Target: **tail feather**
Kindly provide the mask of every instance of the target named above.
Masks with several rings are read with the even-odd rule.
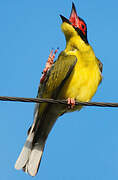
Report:
[[[27,138],[26,142],[18,158],[15,164],[15,168],[18,170],[22,169],[24,167],[28,160],[31,152],[32,146],[32,141],[34,136],[33,133],[30,133]]]
[[[30,130],[30,132],[27,139],[25,144],[16,162],[15,167],[18,170],[23,169],[23,171],[24,171],[29,174],[29,175],[34,176],[37,174],[38,170],[41,160],[45,144],[45,141],[42,141],[40,138],[40,141],[39,141],[33,145],[32,144],[34,137],[34,132],[33,134]]]
[[[29,175],[34,176],[37,174],[38,170],[41,160],[45,144],[45,142],[39,142],[41,143],[36,143],[33,148],[30,155],[28,162],[26,164],[25,169],[25,173],[26,171]]]
[[[34,145],[33,141],[35,137],[36,133],[35,131],[34,133],[34,129],[37,119],[38,111],[38,107],[36,106],[37,107],[35,113],[34,118],[34,122],[32,126],[28,131],[28,136],[25,144],[24,145],[24,146],[16,162],[15,167],[18,170],[23,169],[23,171],[24,171],[29,174],[29,175],[34,176],[37,174],[38,170],[41,160],[45,144],[45,141],[41,140],[43,139],[38,139],[38,143],[37,141]]]

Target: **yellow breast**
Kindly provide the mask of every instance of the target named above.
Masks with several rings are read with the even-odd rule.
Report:
[[[77,62],[69,78],[64,85],[60,93],[59,98],[66,99],[69,97],[72,98],[74,98],[79,101],[90,101],[93,96],[94,95],[101,80],[101,74],[98,66],[96,60],[96,58],[93,52],[92,53],[88,52],[87,54],[83,53],[83,54],[77,51],[73,51],[75,52],[68,52],[68,54],[75,55],[77,58]]]

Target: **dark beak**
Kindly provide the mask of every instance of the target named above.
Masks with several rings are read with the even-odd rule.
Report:
[[[63,24],[65,22],[71,24],[69,20],[63,16],[61,15],[59,16],[61,17]]]
[[[72,8],[70,16],[70,19],[73,14],[77,16],[77,14],[75,6],[73,2],[72,3]]]
[[[76,10],[74,3],[72,3],[72,8],[69,20],[72,24],[76,24],[74,23],[76,22],[78,18]]]

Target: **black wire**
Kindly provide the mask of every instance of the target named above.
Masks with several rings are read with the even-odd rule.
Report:
[[[66,105],[68,105],[67,102],[67,100],[56,100],[52,99],[36,98],[32,98],[16,97],[0,96],[0,101],[9,101],[22,102],[37,103],[45,103],[43,102],[49,103],[58,104],[58,103]],[[87,106],[91,106],[106,107],[118,107],[118,103],[102,102],[77,102],[76,100],[75,105],[80,106],[78,105]]]

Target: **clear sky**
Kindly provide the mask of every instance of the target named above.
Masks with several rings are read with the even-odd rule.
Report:
[[[0,95],[5,96],[34,97],[36,96],[40,77],[51,48],[55,48],[60,47],[60,51],[65,48],[65,40],[60,28],[61,22],[59,14],[69,17],[71,10],[72,0],[62,0],[56,1],[52,0],[48,1],[30,0],[22,0],[18,1],[12,0],[1,0],[0,3]],[[59,118],[50,134],[46,144],[40,168],[35,180],[79,180],[118,180],[118,109],[108,108],[87,107],[78,112],[70,113]],[[110,1],[96,0],[75,0],[74,2],[79,16],[85,20],[88,26],[88,39],[94,50],[97,57],[102,61],[104,66],[103,75],[103,81],[92,101],[103,101],[118,102],[118,45],[118,1],[114,0]],[[24,143],[27,135],[27,131],[33,120],[34,104],[26,103],[4,102],[0,102],[0,135],[1,139],[0,144],[0,179],[3,180],[29,180],[33,178],[20,171],[14,170],[14,165]]]

